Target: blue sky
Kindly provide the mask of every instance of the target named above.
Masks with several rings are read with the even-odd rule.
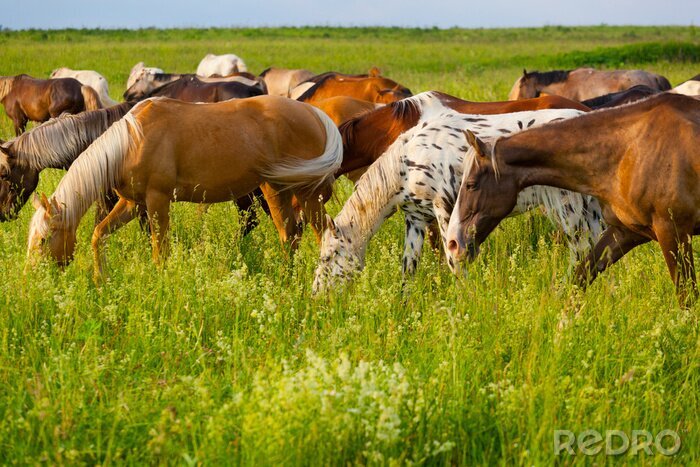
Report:
[[[492,0],[473,1],[469,0],[325,0],[299,0],[293,1],[271,0],[230,1],[216,0],[90,0],[0,0],[1,9],[0,24],[11,29],[38,28],[93,27],[107,28],[122,27],[132,28],[147,27],[180,27],[314,25],[347,26],[378,25],[390,26],[447,27],[499,27],[561,25],[633,24],[638,25],[687,25],[700,23],[700,0],[522,0],[518,1]]]

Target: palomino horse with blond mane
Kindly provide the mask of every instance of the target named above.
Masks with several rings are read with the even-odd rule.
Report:
[[[598,198],[603,206],[604,219],[609,226],[588,256],[577,268],[577,281],[582,287],[594,280],[597,275],[638,245],[654,240],[659,243],[681,304],[690,304],[697,295],[696,281],[691,239],[700,231],[700,101],[687,96],[665,93],[631,105],[595,112],[570,120],[523,132],[497,141],[493,146],[473,136],[471,143],[477,153],[469,172],[463,179],[448,231],[448,248],[456,258],[474,259],[479,246],[514,206],[520,191],[533,185],[547,185],[589,194]]]
[[[432,113],[421,117],[419,124],[399,137],[359,180],[354,191],[334,221],[328,220],[329,227],[323,237],[319,265],[316,271],[313,289],[315,294],[348,279],[363,268],[366,247],[371,237],[384,221],[394,213],[397,206],[404,212],[406,225],[402,266],[404,277],[413,274],[421,254],[426,227],[436,220],[443,240],[461,178],[467,148],[464,144],[464,129],[470,129],[484,136],[493,137],[515,132],[551,121],[578,116],[582,111],[566,109],[494,115],[459,114],[447,108],[445,113]],[[523,212],[542,204],[548,216],[563,229],[570,239],[570,245],[574,256],[588,249],[601,230],[599,209],[594,199],[548,187],[539,187],[523,194],[514,213]],[[428,93],[419,95],[404,102],[413,102],[428,98],[436,98]],[[448,260],[450,267],[454,269],[457,265]]]
[[[24,74],[22,75],[0,77],[0,101],[4,105],[7,115],[14,121],[15,133],[18,137],[24,131],[29,120],[43,122],[65,113],[77,113],[87,110],[94,110],[102,107],[100,99],[96,91],[90,87],[82,85],[78,80],[71,78],[64,78],[45,80],[33,78]]]
[[[115,190],[121,198],[113,210],[95,229],[92,240],[96,278],[101,277],[103,262],[100,246],[103,237],[133,219],[137,211],[145,208],[151,225],[153,257],[156,262],[167,253],[170,202],[182,201],[215,203],[239,199],[261,185],[270,206],[272,218],[282,241],[296,249],[298,236],[291,199],[296,196],[318,237],[324,220],[323,200],[330,197],[335,172],[342,161],[342,140],[332,120],[321,111],[309,105],[276,96],[261,97],[210,104],[191,104],[165,98],[150,99],[138,104],[121,120],[113,125],[74,162],[50,199],[43,197],[35,203],[37,211],[31,221],[28,245],[29,254],[46,244],[52,257],[61,264],[69,262],[73,255],[79,221],[92,203],[104,193]]]
[[[615,92],[623,91],[637,85],[645,85],[653,89],[664,91],[671,89],[669,81],[663,76],[641,70],[622,70],[606,71],[589,68],[580,68],[572,70],[558,70],[547,72],[528,72],[523,69],[523,74],[515,83],[509,95],[509,99],[513,100],[538,97],[543,93],[557,95],[578,101],[582,101]]]

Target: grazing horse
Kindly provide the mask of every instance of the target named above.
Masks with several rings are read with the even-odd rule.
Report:
[[[575,109],[583,111],[591,110],[580,103],[557,96],[546,96],[538,98],[515,101],[491,102],[470,102],[439,92],[432,91],[419,94],[408,100],[412,105],[405,105],[401,100],[362,115],[347,122],[340,127],[344,148],[344,160],[337,176],[364,169],[377,160],[400,135],[415,126],[423,115],[436,112],[443,113],[448,110],[466,114],[500,114],[532,110],[553,109]]]
[[[312,102],[311,104],[322,110],[334,121],[337,126],[340,126],[347,121],[383,106],[383,104],[376,104],[372,102],[366,101],[345,96],[338,96]]]
[[[600,109],[614,107],[634,102],[663,92],[644,85],[637,85],[626,90],[608,94],[591,99],[586,100],[581,103],[595,110]]]
[[[122,118],[132,107],[133,103],[123,103],[116,106],[92,111],[82,112],[76,115],[67,115],[52,119],[11,140],[0,145],[0,221],[14,219],[38,184],[40,171],[48,168],[68,169],[74,160],[96,139],[101,135],[115,122]]]
[[[100,100],[96,91],[89,86],[85,86],[73,78],[63,78],[46,80],[33,78],[23,74],[23,75],[0,77],[0,101],[4,106],[7,114],[14,122],[15,132],[17,136],[23,133],[29,120],[43,122],[64,113],[76,113],[86,110],[93,110],[101,108]]]
[[[103,107],[108,107],[118,104],[109,95],[109,88],[107,80],[98,72],[91,70],[73,70],[67,67],[63,67],[54,70],[50,75],[50,79],[61,78],[72,78],[76,79],[84,85],[89,86],[95,90],[98,94]]]
[[[124,96],[125,100],[140,100],[153,95],[154,91],[161,87],[173,82],[187,78],[193,78],[202,83],[210,83],[237,82],[250,87],[255,87],[259,89],[260,93],[254,95],[266,94],[267,90],[264,81],[248,73],[237,73],[224,77],[213,77],[205,78],[192,74],[146,73],[142,73],[130,87],[125,91]]]
[[[699,74],[670,90],[670,92],[680,94],[691,96],[696,96],[700,95],[700,74]]]
[[[314,77],[316,73],[303,69],[287,69],[271,67],[264,70],[259,76],[263,80],[267,86],[268,94],[286,97],[290,97],[292,90],[300,84]]]
[[[480,115],[460,114],[449,109],[443,114],[431,114],[421,120],[419,125],[403,134],[368,170],[359,180],[355,190],[334,221],[327,220],[328,228],[324,235],[313,287],[314,293],[326,290],[330,285],[349,278],[362,269],[367,243],[383,222],[394,213],[398,205],[405,215],[405,234],[402,270],[405,277],[414,273],[421,254],[426,226],[436,220],[444,243],[447,226],[462,176],[465,156],[469,157],[464,139],[464,130],[469,129],[483,136],[494,137],[517,132],[555,120],[575,117],[583,113],[577,110],[563,109],[495,115]],[[567,233],[573,256],[588,250],[602,230],[600,223],[600,210],[595,199],[578,194],[548,187],[533,187],[519,197],[513,213],[521,213],[540,205],[545,206],[545,213]],[[458,266],[448,256],[448,263],[453,270]]]
[[[227,54],[221,55],[207,54],[200,62],[197,68],[196,74],[203,77],[209,77],[214,75],[227,76],[237,72],[247,72],[247,67],[241,58],[233,54]]]
[[[228,101],[212,104],[192,104],[165,98],[149,99],[137,105],[122,119],[113,125],[74,162],[50,199],[35,199],[37,207],[30,226],[28,256],[46,243],[53,258],[62,265],[68,263],[73,255],[79,221],[92,203],[104,193],[115,190],[121,198],[113,210],[95,229],[92,240],[96,278],[101,277],[103,261],[99,245],[103,237],[133,219],[137,211],[145,209],[151,224],[153,258],[157,262],[168,253],[169,203],[179,201],[216,203],[242,198],[260,185],[270,205],[273,220],[282,241],[296,249],[298,239],[291,199],[295,195],[319,238],[324,219],[323,199],[330,197],[335,172],[342,161],[342,142],[335,124],[321,111],[309,105],[276,96],[260,96],[254,98]]]
[[[577,268],[576,279],[581,286],[586,286],[600,273],[636,246],[654,240],[659,243],[681,304],[691,304],[697,293],[691,238],[700,231],[700,151],[700,101],[683,95],[664,93],[640,102],[621,107],[595,112],[570,120],[527,131],[499,140],[491,146],[475,137],[470,139],[477,155],[467,176],[463,179],[448,231],[448,249],[458,258],[475,258],[479,246],[513,207],[520,191],[532,185],[549,185],[592,195],[599,199],[608,228],[584,261]]]
[[[330,72],[318,76],[297,87],[302,87],[308,84],[312,85],[300,95],[293,93],[291,97],[303,102],[311,103],[316,100],[342,95],[377,103],[390,103],[412,96],[411,90],[389,79],[379,76],[366,75],[354,76],[342,75],[338,73]]]
[[[259,86],[251,86],[235,81],[207,82],[203,82],[194,76],[188,76],[169,83],[163,86],[157,88],[145,97],[167,97],[187,102],[200,102],[213,103],[232,99],[253,97],[265,94]]]
[[[607,94],[622,91],[639,84],[664,92],[672,87],[666,78],[660,75],[640,70],[624,70],[604,71],[591,68],[579,68],[572,70],[559,70],[541,73],[523,70],[523,74],[515,83],[509,95],[510,100],[538,97],[542,93],[553,94],[579,101],[583,101]]]
[[[145,67],[144,62],[139,62],[131,68],[129,77],[126,84],[127,89],[131,87],[137,80],[141,76],[145,74],[162,74],[165,72],[161,69],[156,67]]]

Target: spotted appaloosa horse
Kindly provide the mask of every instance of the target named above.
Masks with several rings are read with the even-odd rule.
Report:
[[[313,288],[314,293],[322,292],[335,283],[346,280],[363,268],[366,247],[371,237],[386,219],[394,213],[397,206],[404,212],[406,225],[402,268],[404,276],[413,274],[421,254],[426,226],[437,219],[444,245],[448,222],[461,180],[465,157],[468,153],[464,130],[469,129],[478,133],[483,137],[495,137],[516,132],[552,121],[575,117],[583,113],[575,110],[543,110],[499,115],[467,115],[451,112],[423,117],[417,126],[401,136],[369,169],[360,179],[355,190],[335,220],[327,219],[328,228],[323,234],[319,266],[316,270]],[[543,204],[547,215],[569,235],[570,248],[578,254],[587,249],[602,230],[600,223],[600,209],[595,199],[563,190],[546,187],[535,187],[520,197],[514,213],[520,213]],[[458,266],[448,257],[448,263],[453,270]],[[403,102],[410,106],[414,98]]]

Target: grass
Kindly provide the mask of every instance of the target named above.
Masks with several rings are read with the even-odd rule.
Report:
[[[638,247],[585,292],[573,288],[568,279],[568,253],[547,221],[535,213],[505,221],[483,248],[466,281],[455,280],[435,252],[426,251],[414,280],[402,294],[400,268],[404,224],[399,214],[389,220],[370,243],[365,271],[351,286],[314,301],[309,294],[319,250],[309,232],[293,260],[284,256],[269,218],[246,238],[240,238],[235,206],[219,204],[200,217],[193,205],[177,204],[172,212],[172,256],[161,270],[152,265],[147,239],[134,222],[108,239],[109,284],[98,289],[91,283],[91,211],[81,225],[75,262],[62,271],[47,262],[23,275],[27,227],[34,208],[26,206],[18,220],[0,226],[0,459],[7,464],[342,464],[529,464],[697,464],[700,460],[700,357],[697,308],[680,310],[657,245]],[[131,66],[139,60],[171,71],[192,72],[204,53],[234,51],[256,72],[270,65],[360,73],[374,65],[416,92],[436,88],[467,99],[503,100],[520,70],[585,65],[640,67],[666,75],[674,85],[697,74],[700,43],[694,27],[601,27],[494,30],[437,30],[300,28],[235,30],[29,31],[0,33],[0,73],[45,76],[58,65],[98,70],[109,79],[112,97],[119,98]],[[583,430],[676,430],[683,442],[676,457],[625,454],[617,458],[553,455],[553,433],[555,429]],[[42,174],[40,190],[51,194],[63,173],[51,170]],[[352,189],[343,178],[328,211],[335,214]],[[10,120],[0,118],[0,137],[11,136]]]

